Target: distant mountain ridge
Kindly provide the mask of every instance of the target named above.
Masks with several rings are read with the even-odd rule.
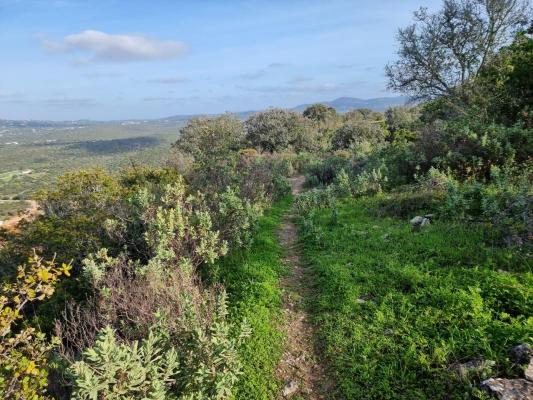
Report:
[[[373,111],[384,112],[388,107],[405,105],[408,101],[408,97],[404,96],[397,96],[393,97],[382,97],[378,98],[364,99],[349,97],[343,97],[337,98],[331,101],[321,101],[313,103],[303,104],[297,106],[289,109],[296,111],[302,112],[309,106],[313,104],[324,104],[334,108],[338,112],[346,112],[355,109],[367,108]],[[161,118],[161,120],[170,121],[184,122],[191,118],[205,116],[205,117],[219,115],[217,114],[197,114],[195,115],[177,115]],[[251,111],[229,112],[232,114],[243,120],[248,118],[252,114],[262,110]]]
[[[404,96],[397,96],[395,97],[382,97],[378,98],[364,99],[349,97],[341,97],[331,101],[317,102],[318,103],[327,105],[339,112],[346,112],[354,109],[367,108],[373,111],[385,111],[388,107],[404,105],[408,102],[408,97]],[[312,104],[303,104],[293,108],[294,110],[302,112]]]
[[[32,120],[14,120],[0,119],[0,127],[23,127],[34,128],[89,125],[107,123],[121,123],[123,124],[136,122],[143,123],[157,122],[162,123],[172,123],[179,122],[184,123],[188,120],[195,117],[200,117],[215,116],[220,114],[204,113],[206,114],[180,114],[162,118],[152,119],[130,119],[106,121],[88,120],[60,121]],[[397,96],[395,97],[382,97],[378,98],[364,99],[349,97],[340,97],[330,101],[321,101],[313,103],[299,105],[290,109],[295,111],[302,112],[310,105],[319,103],[327,105],[334,108],[337,112],[346,112],[354,109],[367,108],[376,111],[384,112],[388,107],[404,105],[408,102],[408,97],[404,96]],[[252,114],[262,110],[248,110],[250,111],[230,112],[232,114],[243,120],[248,118]]]

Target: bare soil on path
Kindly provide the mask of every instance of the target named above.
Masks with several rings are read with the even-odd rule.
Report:
[[[289,213],[284,216],[282,224],[278,233],[282,245],[286,251],[286,255],[283,261],[288,266],[288,275],[281,280],[281,284],[283,292],[284,332],[285,336],[284,351],[277,370],[278,377],[282,380],[283,386],[279,399],[293,398],[298,399],[326,399],[330,391],[331,385],[326,379],[317,351],[317,345],[315,341],[314,326],[310,323],[306,308],[306,303],[312,295],[310,287],[310,277],[305,267],[302,266],[298,244],[298,234],[296,225],[292,221],[294,216]],[[292,195],[296,196],[302,191],[304,176],[291,177]]]
[[[10,231],[15,231],[19,222],[24,219],[31,220],[37,215],[41,213],[38,202],[34,200],[28,200],[29,204],[29,207],[22,211],[17,214],[17,215],[10,218],[2,221],[0,225],[0,228]]]

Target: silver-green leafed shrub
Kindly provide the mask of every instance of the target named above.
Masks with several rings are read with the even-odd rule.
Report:
[[[356,176],[354,179],[354,192],[358,195],[371,195],[382,192],[382,186],[386,181],[386,177],[384,177],[380,169],[374,169],[370,171],[364,171]]]
[[[355,197],[367,195],[373,195],[382,191],[387,179],[379,168],[377,169],[373,169],[369,171],[364,171],[352,178],[344,169],[341,169],[335,178],[334,184],[336,193],[340,197],[345,197],[350,196]]]
[[[494,183],[483,188],[481,202],[481,208],[483,216],[488,219],[493,227],[504,241],[507,245],[523,245],[532,246],[533,242],[533,172],[531,168],[525,168],[521,173],[514,176],[509,176],[498,168],[494,166],[491,171]]]
[[[148,337],[140,342],[136,341],[130,344],[118,343],[113,328],[106,327],[100,333],[94,346],[85,350],[83,354],[83,359],[73,364],[69,370],[74,382],[73,398],[86,400],[109,399],[135,399],[162,400],[176,398],[170,394],[170,390],[176,379],[179,369],[178,355],[176,349],[170,346],[168,333],[157,327],[150,329]]]
[[[145,234],[146,241],[153,254],[151,264],[168,264],[172,259],[181,267],[196,267],[203,263],[212,263],[216,258],[227,253],[227,242],[220,239],[219,232],[213,229],[213,223],[210,212],[200,192],[196,196],[188,195],[183,181],[167,185],[157,207],[148,206],[142,217],[147,227]]]
[[[225,292],[220,292],[210,322],[196,314],[191,298],[183,297],[185,311],[178,321],[172,324],[160,319],[149,330],[147,337],[141,341],[136,340],[120,343],[117,339],[118,332],[108,326],[102,329],[93,346],[85,349],[81,360],[72,364],[68,371],[73,385],[73,398],[86,400],[109,399],[137,399],[158,400],[169,399],[192,400],[222,400],[231,398],[235,386],[242,372],[242,366],[238,356],[238,350],[251,333],[248,325],[245,320],[240,326],[228,322],[227,300]]]
[[[248,200],[239,197],[238,192],[228,186],[225,191],[215,196],[215,203],[216,213],[214,213],[214,227],[220,234],[220,238],[228,243],[230,248],[248,245],[251,241],[253,229],[259,217],[262,213],[262,207],[257,204],[253,204]]]
[[[297,212],[301,216],[305,216],[314,209],[331,208],[336,200],[335,188],[331,185],[325,188],[321,189],[313,189],[308,191],[301,194],[295,199],[294,206]]]
[[[341,169],[336,176],[334,181],[336,189],[337,194],[341,197],[347,197],[353,195],[353,186],[350,178],[348,174],[345,169]]]
[[[192,321],[192,329],[181,336],[179,346],[180,352],[185,352],[178,384],[181,395],[180,399],[192,400],[213,399],[221,400],[230,398],[242,372],[242,365],[238,355],[238,349],[251,334],[250,326],[244,320],[240,327],[234,326],[228,321],[227,298],[223,291],[218,297],[213,319],[207,330],[200,326],[196,326]]]

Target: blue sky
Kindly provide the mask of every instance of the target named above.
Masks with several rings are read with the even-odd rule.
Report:
[[[412,12],[420,6],[436,9],[441,0],[393,0],[261,1],[199,0],[193,1],[79,0],[0,0],[0,119],[102,119],[155,118],[178,114],[209,113],[262,109],[271,106],[288,107],[345,96],[365,98],[396,95],[385,90],[384,65],[395,57],[397,29],[410,23]]]

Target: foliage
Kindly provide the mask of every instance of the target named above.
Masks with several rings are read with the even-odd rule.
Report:
[[[263,155],[251,158],[241,156],[237,165],[239,194],[245,199],[250,201],[255,204],[265,206],[269,205],[272,201],[284,197],[288,192],[288,187],[286,183],[286,177],[292,173],[292,160],[283,154],[263,154]]]
[[[533,173],[531,169],[527,169],[519,174],[511,174],[492,168],[493,184],[485,187],[482,194],[482,211],[484,216],[489,219],[493,228],[495,228],[506,243],[512,245],[533,245]]]
[[[336,131],[332,139],[332,148],[335,150],[350,149],[356,158],[363,158],[374,151],[378,150],[385,145],[386,131],[382,126],[380,121],[350,120],[341,125]]]
[[[156,400],[170,399],[168,386],[174,383],[179,370],[179,360],[175,349],[168,345],[168,333],[154,328],[149,331],[148,336],[141,344],[134,342],[130,345],[117,343],[113,329],[107,327],[99,334],[94,347],[86,349],[83,354],[83,359],[73,364],[69,369],[74,383],[73,397],[80,399],[114,398],[129,399],[140,398]]]
[[[28,260],[28,265],[19,266],[15,283],[3,283],[0,298],[0,391],[6,399],[40,399],[46,397],[48,358],[50,352],[57,344],[55,339],[48,341],[43,333],[31,326],[25,326],[21,323],[25,319],[24,310],[27,305],[37,300],[41,301],[52,296],[56,285],[61,275],[69,276],[70,266],[63,264],[58,267],[54,261],[46,261],[35,255]]]
[[[248,322],[244,319],[239,328],[235,327],[236,323],[228,322],[228,315],[226,293],[222,292],[218,299],[213,319],[207,332],[198,327],[190,333],[190,337],[178,342],[178,349],[186,352],[180,385],[184,393],[184,399],[231,399],[234,393],[236,385],[242,372],[242,365],[238,352],[240,348],[251,334]]]
[[[503,241],[510,245],[530,245],[533,232],[533,209],[532,174],[530,168],[523,171],[519,174],[493,167],[491,172],[492,180],[490,184],[484,185],[475,181],[462,183],[452,182],[448,185],[448,193],[443,212],[450,217],[463,220],[468,219],[480,220],[490,223],[492,227],[498,234],[498,240]]]
[[[322,104],[318,103],[310,106],[305,109],[302,114],[303,116],[312,120],[316,122],[323,123],[327,122],[330,118],[336,118],[337,113],[335,109],[329,106]]]
[[[364,170],[352,178],[345,170],[341,170],[337,176],[335,182],[340,194],[347,196],[348,195],[354,197],[368,195],[373,195],[381,192],[383,184],[386,182],[386,178],[382,173],[380,169],[372,169],[370,170]]]
[[[277,229],[285,213],[292,203],[289,196],[275,203],[259,220],[253,242],[249,248],[236,249],[217,261],[218,273],[221,282],[227,289],[229,298],[233,300],[230,304],[230,317],[231,321],[247,320],[252,330],[252,335],[239,350],[239,355],[243,365],[241,378],[236,387],[235,398],[239,400],[263,400],[277,397],[279,385],[274,376],[282,351],[283,337],[278,327],[282,320],[280,309],[281,295],[279,280],[285,271],[282,259],[282,250],[277,238]]]
[[[114,177],[99,169],[91,169],[67,173],[58,180],[56,185],[40,192],[37,196],[43,214],[38,216],[31,223],[24,221],[19,225],[20,233],[13,238],[11,244],[19,254],[27,254],[34,248],[39,248],[44,256],[53,258],[56,253],[60,257],[57,261],[68,262],[72,260],[79,262],[88,254],[97,250],[102,246],[112,246],[103,224],[107,219],[120,216],[123,208],[122,200],[125,195],[125,191]]]
[[[511,45],[504,48],[490,60],[488,64],[481,70],[471,90],[476,94],[473,100],[477,111],[486,114],[483,119],[512,126],[517,121],[529,128],[533,127],[533,112],[531,108],[533,101],[533,38],[522,33],[515,38]]]
[[[231,325],[227,323],[226,299],[223,292],[219,298],[213,322],[206,331],[205,327],[198,325],[190,308],[183,317],[192,319],[186,331],[169,332],[162,321],[150,328],[141,345],[135,340],[130,344],[120,344],[116,342],[115,333],[110,327],[105,328],[98,337],[94,346],[85,350],[83,359],[74,363],[69,369],[74,385],[74,397],[92,399],[114,397],[131,398],[164,399],[168,398],[185,399],[231,399],[233,389],[241,372],[241,365],[237,355],[237,350],[250,333],[244,325],[237,333],[231,332]]]
[[[302,114],[306,118],[312,121],[314,129],[317,129],[318,137],[317,148],[324,150],[329,148],[331,138],[335,130],[338,126],[341,120],[341,116],[337,113],[335,109],[329,106],[322,104],[313,104],[305,109]]]
[[[373,111],[367,108],[360,108],[358,109],[350,110],[343,115],[343,122],[356,121],[363,121],[374,122],[383,121],[383,114],[379,112]]]
[[[250,244],[255,225],[262,212],[262,208],[258,205],[254,205],[248,200],[242,200],[234,190],[227,188],[224,192],[216,195],[214,200],[218,208],[217,213],[215,218],[214,229],[219,232],[220,238],[228,244],[230,248],[238,247]]]
[[[84,361],[74,363],[71,369],[75,392],[80,396],[108,397],[117,391],[125,391],[131,395],[141,388],[155,399],[164,396],[187,399],[214,398],[229,398],[240,374],[241,365],[238,350],[250,333],[247,323],[228,320],[226,293],[198,286],[198,276],[183,267],[167,271],[162,270],[151,261],[147,269],[123,259],[110,259],[105,252],[86,262],[86,270],[94,295],[83,303],[69,304],[56,328],[62,341],[61,354],[65,360],[75,360],[78,353],[84,349]],[[106,348],[102,349],[102,340],[95,336],[98,331],[103,331]],[[145,357],[156,357],[154,364],[147,365]],[[125,343],[116,346],[114,337],[119,337]],[[136,365],[124,365],[123,357]],[[143,352],[144,347],[153,352],[151,356]],[[144,345],[139,347],[138,340],[144,340]],[[165,368],[175,364],[171,371]],[[132,371],[122,375],[121,370]],[[98,355],[103,350],[109,352]],[[106,368],[105,362],[111,363]]]
[[[294,207],[297,211],[300,216],[305,216],[315,209],[330,208],[332,207],[336,199],[334,186],[327,186],[329,187],[318,189],[313,189],[301,194],[297,198],[294,203]]]
[[[399,59],[394,63],[387,65],[386,72],[389,79],[389,88],[406,93],[418,100],[429,100],[441,95],[456,97],[455,102],[464,97],[464,86],[470,79],[475,77],[497,50],[508,42],[517,28],[527,22],[528,2],[515,0],[481,2],[474,0],[448,0],[443,3],[443,8],[432,15],[424,7],[414,13],[415,23],[398,31],[398,38],[400,49],[398,53]]]
[[[180,130],[180,136],[174,147],[180,151],[193,156],[196,162],[203,166],[225,158],[241,148],[245,137],[244,126],[240,120],[227,113],[218,117],[210,118],[194,118],[188,121],[186,126]]]
[[[384,115],[389,133],[386,140],[393,143],[411,142],[416,140],[417,136],[415,129],[419,127],[420,123],[420,111],[419,107],[396,106],[398,107],[392,107],[386,110]]]
[[[389,193],[384,193],[380,196],[376,198],[376,208],[372,212],[379,216],[393,216],[403,218],[411,218],[416,215],[423,215],[432,214],[437,218],[442,216],[442,207],[446,200],[446,193],[449,187],[457,182],[450,174],[431,168],[427,174],[419,176],[415,174],[416,182],[409,185],[404,185],[397,188]]]
[[[179,180],[174,184],[166,186],[162,195],[158,202],[146,192],[141,193],[142,201],[146,206],[142,218],[146,225],[145,239],[152,252],[151,262],[155,265],[168,265],[169,261],[182,268],[194,268],[205,262],[212,263],[218,257],[227,253],[227,243],[219,238],[220,233],[214,230],[210,212],[201,193],[194,196],[187,194],[183,180]]]
[[[530,341],[533,319],[531,260],[503,248],[483,245],[483,229],[476,225],[464,225],[440,220],[419,233],[413,233],[407,220],[376,217],[376,201],[372,197],[338,203],[338,224],[331,224],[330,209],[312,211],[312,223],[323,237],[319,241],[309,236],[307,221],[301,220],[301,230],[305,258],[313,274],[315,297],[311,305],[311,314],[331,370],[331,376],[339,390],[331,395],[336,398],[381,399],[424,399],[475,398],[476,387],[482,377],[470,376],[465,380],[454,372],[454,365],[478,358],[494,361],[492,375],[518,376],[508,359],[509,346]]]
[[[306,119],[297,113],[280,109],[272,108],[266,111],[254,114],[248,118],[245,124],[247,133],[246,137],[251,146],[263,152],[276,152],[285,151],[291,149],[297,152],[309,150],[313,150],[316,142],[316,135],[310,127]]]
[[[306,186],[312,187],[322,185],[328,185],[333,183],[338,173],[344,169],[346,170],[351,168],[351,164],[349,159],[339,155],[324,157],[323,159],[308,166],[306,170]]]

